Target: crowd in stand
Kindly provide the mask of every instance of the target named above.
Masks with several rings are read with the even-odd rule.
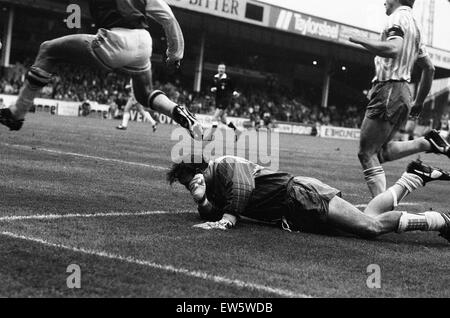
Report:
[[[68,101],[83,101],[88,100],[95,101],[101,104],[107,104],[113,101],[126,99],[128,95],[125,88],[129,81],[126,77],[118,75],[114,73],[106,73],[102,71],[80,66],[75,67],[68,65],[60,65],[50,84],[43,88],[38,97],[45,98]],[[7,94],[18,94],[20,87],[22,86],[27,68],[24,64],[17,63],[6,72],[0,79],[0,92]]]
[[[322,108],[315,105],[312,91],[314,87],[307,90],[293,92],[278,86],[264,89],[246,88],[241,91],[241,96],[233,100],[229,112],[230,116],[249,118],[269,118],[272,122],[277,121],[301,123],[310,125],[321,124],[352,128],[358,128],[362,122],[363,114],[361,108],[352,105],[340,108],[332,105],[327,108]],[[39,97],[70,101],[95,101],[101,104],[107,104],[116,109],[120,109],[126,104],[129,93],[126,88],[130,78],[112,73],[107,73],[84,67],[61,66],[50,84],[43,89]],[[177,80],[174,84],[168,83],[162,83],[155,81],[155,88],[165,91],[171,99],[190,108],[194,113],[208,114],[214,111],[214,99],[211,93],[194,93],[186,88]],[[0,78],[0,93],[11,94],[17,94],[24,80],[24,75],[27,69],[26,63],[22,64],[18,63]]]
[[[291,122],[313,125],[317,124],[338,126],[352,128],[359,128],[362,122],[364,113],[361,108],[354,105],[349,105],[344,110],[332,105],[327,108],[317,107],[306,94],[294,94],[286,89],[266,90],[244,89],[241,93],[240,97],[233,100],[228,114],[231,116],[245,118],[258,118],[270,117],[272,121]],[[157,81],[156,86],[168,93],[171,98],[178,103],[187,105],[193,112],[203,114],[209,114],[213,113],[215,108],[213,95],[209,93],[194,94],[185,89],[180,89],[181,86],[169,84],[161,85]]]

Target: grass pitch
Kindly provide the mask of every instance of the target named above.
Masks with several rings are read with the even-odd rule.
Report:
[[[419,233],[400,235],[393,234],[371,241],[348,237],[333,237],[305,234],[290,234],[279,229],[256,224],[243,223],[229,232],[209,232],[191,228],[199,221],[190,195],[180,186],[169,187],[165,181],[165,168],[170,166],[171,147],[176,143],[170,140],[171,126],[161,126],[155,135],[147,124],[132,123],[126,132],[114,130],[117,122],[96,119],[53,117],[45,114],[31,114],[21,133],[11,133],[2,128],[0,134],[0,295],[4,297],[308,297],[450,297],[450,245],[435,234]],[[364,204],[370,200],[357,158],[357,143],[298,136],[281,135],[280,169],[293,173],[317,178],[343,191],[345,198],[354,204]],[[439,183],[420,190],[406,200],[410,204],[399,208],[413,212],[449,209],[449,184]],[[81,267],[81,289],[69,289],[66,284],[67,268],[72,263]],[[385,165],[389,184],[395,182],[412,158]],[[381,267],[381,289],[369,289],[367,267],[375,263]],[[428,163],[450,170],[450,159],[425,154],[422,158]]]

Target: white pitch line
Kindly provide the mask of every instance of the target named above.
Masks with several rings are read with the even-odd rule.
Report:
[[[74,218],[91,218],[112,217],[135,216],[141,216],[162,215],[166,215],[173,214],[171,215],[181,214],[185,214],[196,213],[191,211],[178,211],[174,212],[164,211],[146,211],[142,212],[134,212],[136,213],[128,212],[117,212],[105,213],[83,214],[58,214],[36,215],[14,216],[8,216],[0,217],[0,222],[10,221],[33,220],[52,220]]]
[[[27,150],[35,150],[49,153],[76,157],[94,160],[104,161],[130,165],[135,166],[150,168],[156,170],[165,171],[169,168],[160,166],[141,163],[135,162],[126,161],[118,159],[107,158],[103,157],[94,156],[71,152],[66,152],[58,150],[45,148],[27,146],[23,145],[15,145],[11,144],[3,143],[3,145],[11,147],[16,148]]]
[[[88,255],[101,257],[110,259],[148,267],[173,273],[201,279],[214,282],[215,283],[258,291],[265,292],[283,297],[298,298],[311,298],[313,297],[303,294],[297,293],[287,290],[275,288],[259,284],[251,283],[243,281],[210,274],[198,271],[193,271],[183,268],[179,268],[169,265],[163,265],[148,261],[136,259],[132,257],[126,257],[102,251],[98,251],[52,243],[38,238],[28,237],[8,232],[1,232],[1,235],[12,238],[41,244],[48,247],[57,248]]]
[[[406,202],[404,203],[400,203],[399,206],[420,206],[423,204],[417,203],[412,203]],[[360,205],[355,205],[355,207],[360,208],[365,208],[369,205],[365,204],[358,204]]]

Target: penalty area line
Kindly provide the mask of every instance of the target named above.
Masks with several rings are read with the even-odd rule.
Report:
[[[313,297],[303,294],[297,293],[287,290],[275,288],[264,285],[247,282],[235,279],[232,279],[199,271],[194,271],[184,268],[179,268],[169,265],[165,265],[143,260],[141,260],[131,257],[127,257],[102,251],[98,251],[82,248],[53,243],[42,239],[20,235],[9,232],[1,232],[0,234],[7,237],[40,244],[52,248],[56,248],[78,253],[105,258],[137,265],[145,266],[153,269],[160,270],[172,273],[200,279],[213,282],[219,284],[262,292],[264,292],[283,297],[296,298],[311,298]]]
[[[53,220],[75,218],[96,218],[113,217],[136,216],[166,215],[189,214],[193,214],[196,212],[190,211],[145,211],[141,212],[118,212],[104,213],[82,214],[59,214],[35,215],[13,216],[8,216],[0,217],[0,222],[16,221],[27,220]]]
[[[10,147],[15,148],[26,150],[33,150],[37,151],[46,152],[52,154],[62,155],[75,157],[94,160],[124,164],[134,166],[149,168],[156,170],[163,171],[167,171],[169,168],[160,166],[128,161],[117,159],[102,157],[83,154],[71,152],[66,152],[58,150],[45,148],[28,146],[24,145],[16,145],[12,144],[2,143],[2,145]]]

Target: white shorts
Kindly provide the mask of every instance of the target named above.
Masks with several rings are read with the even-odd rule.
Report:
[[[95,58],[105,67],[110,70],[117,70],[132,75],[147,72],[151,69],[152,39],[148,31],[141,29],[114,28],[111,30],[99,29],[95,38],[91,44],[91,51]]]

